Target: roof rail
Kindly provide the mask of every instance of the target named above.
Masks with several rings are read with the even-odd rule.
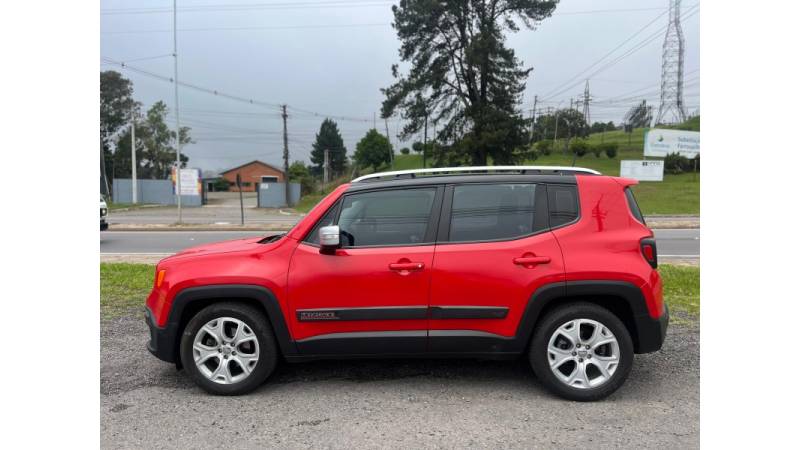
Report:
[[[368,180],[390,177],[398,178],[404,176],[415,178],[419,175],[448,175],[452,173],[479,172],[517,172],[524,174],[531,172],[539,174],[548,174],[554,172],[562,174],[572,174],[579,173],[584,174],[601,175],[601,173],[592,169],[578,167],[564,166],[475,166],[471,167],[455,167],[403,170],[377,173],[365,175],[352,180],[352,184]]]

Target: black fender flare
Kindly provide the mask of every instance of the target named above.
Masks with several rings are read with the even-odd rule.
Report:
[[[658,350],[663,342],[668,320],[668,314],[664,314],[661,319],[652,319],[649,315],[645,298],[640,288],[630,282],[610,280],[581,280],[551,283],[540,287],[531,295],[517,329],[515,345],[519,351],[523,351],[530,341],[535,326],[544,310],[554,302],[561,303],[568,303],[576,298],[613,297],[622,300],[622,304],[628,311],[630,316],[621,318],[631,333],[637,353],[644,353]]]
[[[240,300],[257,302],[264,310],[273,329],[280,348],[285,357],[297,354],[296,346],[290,335],[288,327],[277,298],[268,288],[259,285],[237,284],[211,285],[186,288],[177,293],[173,300],[166,329],[170,329],[175,334],[172,347],[173,359],[177,360],[181,329],[190,319],[183,315],[188,306],[200,301],[212,300],[225,301],[233,301]]]

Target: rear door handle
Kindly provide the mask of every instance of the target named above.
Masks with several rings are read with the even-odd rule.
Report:
[[[406,273],[413,271],[419,271],[424,269],[425,264],[422,262],[399,262],[395,263],[389,263],[389,270],[401,272],[401,274]]]
[[[519,257],[513,259],[514,264],[523,266],[527,268],[532,268],[539,264],[545,264],[550,262],[552,258],[545,256],[525,256]]]

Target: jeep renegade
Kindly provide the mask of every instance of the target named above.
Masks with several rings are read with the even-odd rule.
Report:
[[[631,370],[634,354],[660,350],[669,320],[657,266],[656,244],[630,189],[636,180],[606,176],[591,170],[572,167],[517,166],[429,169],[371,174],[337,187],[286,234],[237,240],[190,248],[157,263],[154,286],[146,302],[146,318],[150,331],[149,352],[184,369],[199,386],[213,394],[235,395],[250,392],[266,380],[281,359],[290,362],[335,358],[446,357],[493,359],[527,357],[541,384],[566,399],[585,401],[604,398],[621,386]]]

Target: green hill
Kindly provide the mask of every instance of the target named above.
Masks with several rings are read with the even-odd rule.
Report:
[[[633,189],[644,215],[683,215],[688,214],[697,215],[700,211],[700,174],[689,173],[676,175],[665,174],[663,182],[642,182]],[[592,152],[576,160],[576,166],[597,170],[606,175],[619,176],[620,160],[643,160],[644,128],[636,128],[630,135],[622,131],[615,131],[591,134],[586,140],[592,145],[604,142],[615,142],[620,146],[616,158],[610,159],[604,154],[596,158]],[[541,156],[536,160],[524,162],[529,165],[549,165],[572,166],[572,155],[562,153],[564,141],[559,139],[551,155]],[[422,156],[418,154],[396,154],[393,167],[384,167],[382,171],[395,170],[406,170],[422,168]],[[296,209],[308,211],[321,197],[321,193],[304,197]],[[674,128],[699,130],[699,117]],[[363,175],[369,171],[362,171]],[[429,158],[428,168],[431,162]]]

